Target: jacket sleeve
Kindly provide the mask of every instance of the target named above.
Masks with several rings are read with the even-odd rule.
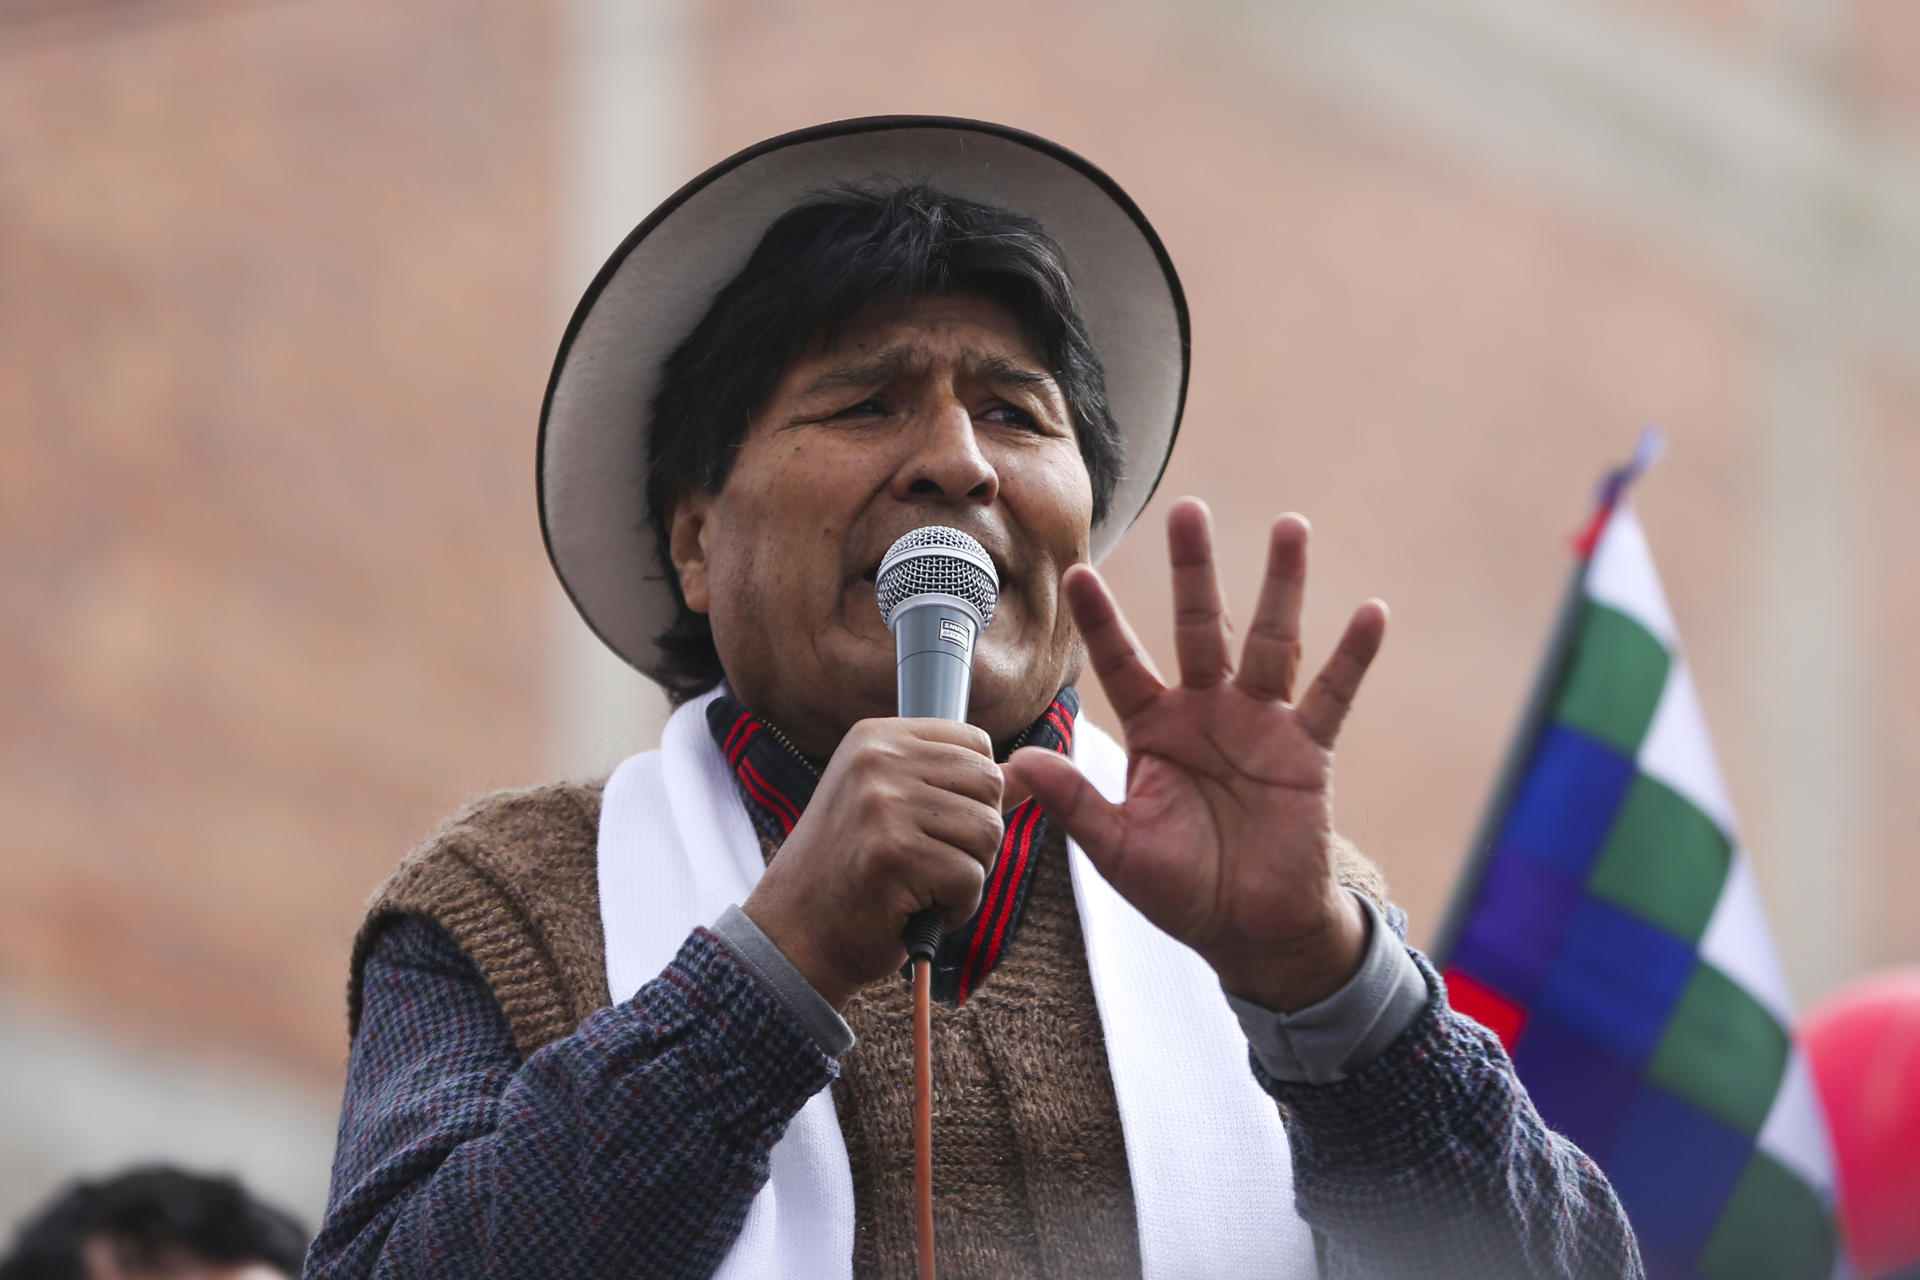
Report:
[[[1253,1073],[1283,1109],[1292,1153],[1297,1208],[1318,1237],[1325,1280],[1492,1278],[1496,1280],[1642,1280],[1643,1268],[1629,1223],[1604,1174],[1573,1143],[1543,1125],[1496,1037],[1447,1007],[1441,980],[1424,956],[1411,952],[1429,988],[1426,1007],[1378,1058],[1331,1084],[1276,1081],[1252,1058]]]
[[[309,1278],[526,1276],[687,1277],[711,1275],[731,1244],[768,1172],[769,1152],[799,1108],[837,1075],[837,1067],[782,1005],[705,929],[695,929],[663,972],[624,1003],[600,1010],[567,1036],[521,1060],[508,1025],[479,970],[443,931],[419,918],[403,917],[387,927],[365,965],[363,1009],[351,1052],[328,1208],[305,1265]]]

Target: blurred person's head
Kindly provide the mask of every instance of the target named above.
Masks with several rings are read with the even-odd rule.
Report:
[[[11,1251],[0,1262],[0,1280],[260,1280],[299,1276],[308,1235],[289,1214],[256,1200],[235,1178],[197,1175],[165,1166],[135,1168],[106,1178],[73,1183],[21,1225]]]

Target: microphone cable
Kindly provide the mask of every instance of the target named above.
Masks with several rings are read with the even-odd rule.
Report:
[[[934,1280],[935,1274],[932,1202],[932,1085],[930,1031],[930,962],[924,955],[913,958],[914,1134],[914,1185],[920,1280]]]
[[[938,908],[925,908],[911,918],[903,936],[911,961],[914,1077],[913,1118],[914,1175],[919,1280],[935,1280],[932,1179],[931,964],[941,936],[942,924]]]

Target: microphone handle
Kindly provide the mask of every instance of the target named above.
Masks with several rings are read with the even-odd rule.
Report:
[[[939,910],[932,906],[916,912],[909,920],[903,931],[903,938],[910,960],[923,959],[932,961],[944,932],[943,922]]]
[[[903,603],[895,617],[897,714],[906,718],[936,718],[964,722],[969,702],[973,641],[978,628],[977,617],[945,599],[933,596],[926,604],[918,605],[911,599]]]
[[[921,606],[910,599],[902,603],[892,623],[896,642],[898,715],[907,718],[936,718],[965,721],[968,702],[974,641],[979,625],[978,616],[954,602],[934,597]],[[941,913],[931,906],[913,914],[902,934],[910,958],[932,960],[943,932]]]

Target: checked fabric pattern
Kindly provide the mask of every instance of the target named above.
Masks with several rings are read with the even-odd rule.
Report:
[[[1620,503],[1603,527],[1587,569],[1574,640],[1475,895],[1464,914],[1446,973],[1452,1004],[1499,1034],[1542,1117],[1600,1163],[1627,1209],[1652,1280],[1814,1280],[1834,1274],[1834,1165],[1807,1061],[1794,1042],[1788,991],[1647,540],[1630,506]]]

